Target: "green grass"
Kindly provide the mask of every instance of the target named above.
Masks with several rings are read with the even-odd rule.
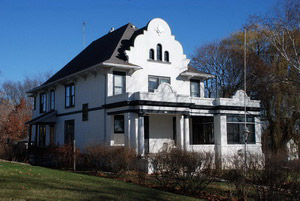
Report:
[[[196,200],[192,198],[161,191],[111,179],[85,175],[62,171],[55,170],[34,166],[17,164],[6,162],[0,162],[0,200],[13,200],[17,199],[24,200],[173,200]]]

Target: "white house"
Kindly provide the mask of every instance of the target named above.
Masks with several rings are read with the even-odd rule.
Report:
[[[46,82],[40,86],[29,91],[28,95],[34,97],[35,103],[32,120],[28,122],[31,132],[30,138],[36,146],[49,146],[71,144],[76,139],[76,145],[83,150],[88,145],[104,143],[113,146],[128,146],[134,148],[141,155],[157,152],[174,147],[190,150],[213,152],[218,158],[235,154],[244,149],[243,131],[244,127],[244,103],[247,107],[247,125],[249,130],[248,147],[249,152],[261,153],[261,128],[259,116],[260,112],[260,102],[256,100],[250,100],[243,91],[237,91],[232,98],[204,98],[204,80],[215,77],[197,70],[189,66],[189,61],[183,51],[182,45],[176,40],[168,24],[163,19],[155,18],[140,30],[130,23],[110,32],[93,42]]]

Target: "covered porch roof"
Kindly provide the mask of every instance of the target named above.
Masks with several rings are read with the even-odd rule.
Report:
[[[56,120],[56,116],[57,112],[56,110],[51,110],[53,111],[50,111],[39,116],[31,120],[26,122],[25,124],[33,125],[36,124],[55,124]]]

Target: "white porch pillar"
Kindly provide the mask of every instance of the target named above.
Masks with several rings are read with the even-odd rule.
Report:
[[[222,157],[223,159],[222,147],[227,145],[227,120],[226,115],[221,115],[219,114],[214,116],[214,130],[215,146],[215,150],[216,156],[215,154],[217,165],[222,165]]]
[[[113,116],[111,115],[107,115],[106,118],[106,135],[105,144],[109,145],[107,146],[112,146],[114,144],[113,133]]]
[[[261,136],[262,138],[261,129],[262,129],[261,126],[261,122],[259,118],[260,117],[256,117],[254,118],[255,126],[255,136],[256,144],[261,145]]]
[[[138,154],[142,156],[144,155],[144,119],[143,115],[139,115],[138,118]]]
[[[184,145],[184,116],[182,115],[178,115],[176,116],[177,134],[176,133],[177,141],[177,148],[183,149]]]
[[[130,113],[125,113],[124,116],[124,124],[125,122],[124,129],[125,129],[124,136],[124,142],[125,146],[130,147],[130,127],[131,129],[130,124],[131,124]]]
[[[137,114],[133,113],[127,113],[129,114],[130,124],[129,142],[130,145],[129,146],[134,149],[136,149],[136,152],[138,152],[137,148],[138,140],[137,136],[138,132],[138,123]]]
[[[184,116],[184,150],[188,150],[189,149],[190,141],[190,117],[188,116]]]
[[[204,98],[205,94],[205,90],[204,83],[202,80],[200,83],[200,97],[203,98]]]

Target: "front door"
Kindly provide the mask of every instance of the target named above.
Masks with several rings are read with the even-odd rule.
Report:
[[[74,137],[74,120],[69,120],[65,121],[65,141],[64,141],[66,145],[73,145]]]

